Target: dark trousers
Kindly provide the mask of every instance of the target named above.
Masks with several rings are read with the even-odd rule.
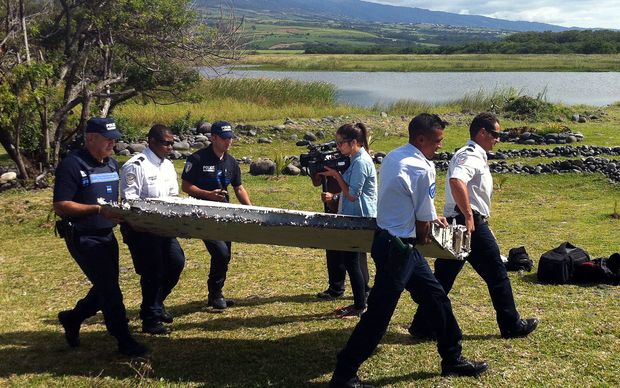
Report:
[[[151,323],[160,321],[164,308],[164,301],[178,282],[181,273],[185,264],[185,257],[182,249],[176,238],[158,236],[150,233],[134,231],[129,225],[122,224],[121,229],[123,239],[130,251],[136,272],[141,276],[140,280],[142,296],[142,301],[140,311],[140,318],[145,322]]]
[[[497,322],[501,331],[512,330],[520,318],[516,308],[510,281],[500,255],[500,251],[496,241],[487,223],[478,223],[471,237],[471,252],[467,259],[475,270],[486,282],[495,311]],[[464,265],[464,261],[441,259],[436,259],[435,264],[435,276],[446,292],[449,293],[457,276]],[[411,325],[412,330],[422,333],[432,333],[432,326],[428,320],[428,313],[423,306],[419,306]],[[457,223],[463,219],[457,218]]]
[[[332,294],[340,294],[344,293],[345,287],[345,282],[347,270],[342,255],[341,256],[342,251],[326,250],[326,257],[328,277],[329,286],[328,289]],[[365,291],[369,291],[369,274],[367,260],[367,255],[364,253],[360,253],[358,257],[359,265],[364,281]]]
[[[338,251],[344,266],[349,276],[352,291],[354,299],[354,306],[358,309],[362,309],[366,307],[366,290],[368,286],[368,272],[366,267],[366,277],[364,277],[361,267],[361,262],[360,257],[362,256],[366,257],[365,253],[345,251]]]
[[[209,295],[215,298],[223,296],[222,291],[226,278],[229,263],[231,259],[231,241],[209,240],[202,240],[211,256],[210,269],[207,282]]]
[[[416,303],[423,305],[428,309],[430,318],[438,332],[438,350],[443,360],[450,362],[461,356],[461,332],[457,322],[453,315],[450,302],[442,287],[435,278],[425,258],[414,248],[409,255],[389,254],[391,237],[385,232],[375,234],[373,242],[372,254],[376,267],[375,282],[368,299],[368,308],[361,318],[344,348],[337,356],[337,363],[334,375],[338,380],[345,380],[355,376],[360,366],[372,353],[385,333],[401,294],[404,289],[408,290]]]
[[[74,231],[64,238],[69,252],[92,284],[92,286],[85,297],[79,301],[71,312],[72,318],[79,323],[102,310],[106,327],[109,333],[121,339],[129,335],[129,331],[123,298],[119,283],[119,246],[112,230],[100,231],[90,233],[82,233]]]

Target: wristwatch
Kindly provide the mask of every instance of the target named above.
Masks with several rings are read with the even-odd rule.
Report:
[[[339,202],[340,195],[338,194],[334,194],[333,196],[333,200],[337,202],[338,200]]]

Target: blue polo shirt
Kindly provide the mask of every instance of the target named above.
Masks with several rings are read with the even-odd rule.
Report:
[[[349,168],[342,174],[344,181],[349,185],[349,195],[356,197],[356,201],[351,201],[343,195],[341,197],[341,214],[369,217],[376,217],[377,211],[377,191],[376,187],[377,177],[376,171],[373,160],[363,147],[356,154],[351,157],[351,162]]]

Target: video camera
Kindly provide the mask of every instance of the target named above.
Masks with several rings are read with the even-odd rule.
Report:
[[[296,146],[307,146],[309,152],[305,154],[300,154],[300,164],[310,176],[326,171],[325,166],[336,170],[340,172],[344,172],[349,167],[350,163],[349,157],[342,154],[337,150],[336,143],[334,140],[323,144],[314,144],[305,140],[296,142]]]

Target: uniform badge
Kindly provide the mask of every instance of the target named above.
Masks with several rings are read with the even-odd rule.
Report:
[[[434,183],[429,186],[429,197],[432,199],[434,199],[436,192],[436,184]]]
[[[128,185],[132,185],[135,181],[136,177],[134,173],[130,173],[126,174],[126,182]]]
[[[203,172],[215,172],[215,166],[203,166]]]
[[[187,161],[185,165],[185,172],[189,172],[190,171],[192,167],[192,163],[188,161]]]

